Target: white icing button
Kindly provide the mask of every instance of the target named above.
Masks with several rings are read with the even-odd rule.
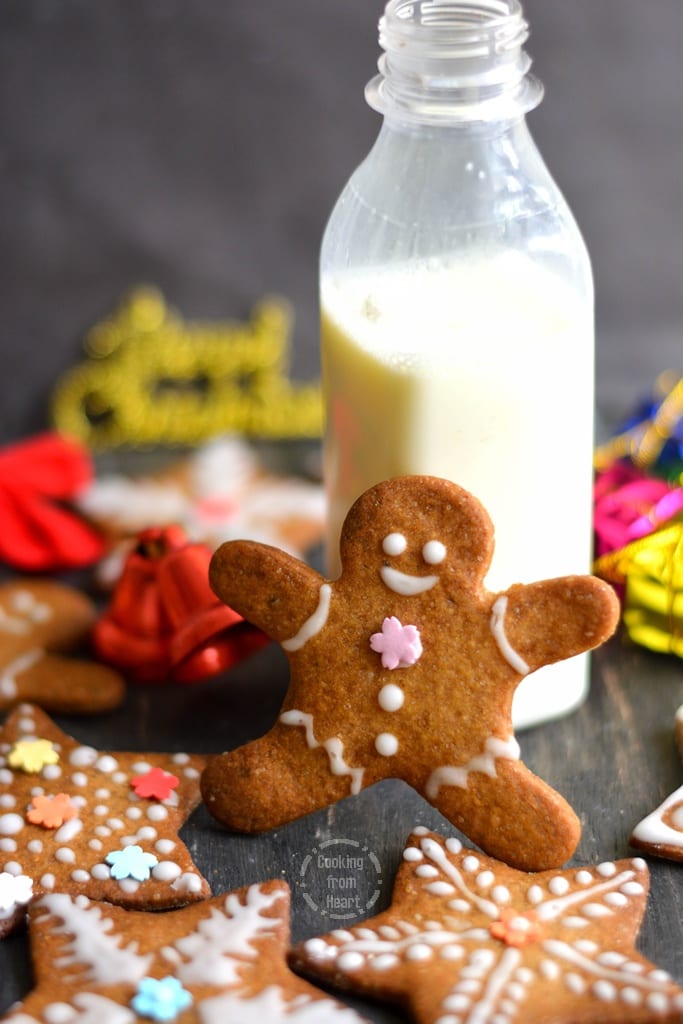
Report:
[[[409,862],[414,862],[422,860],[424,855],[420,850],[415,847],[407,847],[403,852],[403,859]]]
[[[433,949],[426,943],[417,942],[407,947],[405,954],[407,960],[411,960],[420,961],[428,959],[433,955]]]
[[[568,892],[570,886],[568,880],[563,876],[554,876],[548,884],[548,888],[553,895],[563,895]]]
[[[369,964],[371,968],[377,971],[382,971],[390,969],[400,963],[399,957],[395,954],[387,953],[371,958]]]
[[[428,541],[423,547],[422,552],[422,557],[427,564],[433,565],[440,564],[444,559],[446,555],[446,548],[444,544],[436,540]]]
[[[351,971],[356,970],[364,965],[365,961],[365,957],[360,953],[352,951],[341,953],[337,960],[337,965],[341,971]]]
[[[473,856],[469,855],[463,861],[463,869],[469,873],[473,873],[479,869],[479,862],[477,858]]]
[[[397,753],[399,745],[397,738],[392,733],[381,733],[376,738],[375,743],[375,747],[378,753],[387,757],[395,755]]]
[[[383,541],[382,546],[386,555],[395,556],[402,554],[407,548],[407,540],[402,534],[395,532],[386,536]]]
[[[404,705],[405,695],[402,689],[397,684],[386,684],[380,690],[378,696],[378,702],[381,708],[388,712],[394,712],[400,709]]]
[[[15,813],[8,813],[0,816],[0,834],[7,835],[12,835],[16,834],[22,830],[24,826],[24,821],[22,817]]]
[[[448,851],[454,854],[460,853],[462,849],[462,843],[455,837],[449,837],[446,841],[446,847]]]

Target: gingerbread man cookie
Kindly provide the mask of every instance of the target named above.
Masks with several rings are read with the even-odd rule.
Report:
[[[85,645],[97,617],[95,606],[86,596],[73,588],[51,580],[19,579],[0,585],[0,712],[24,701],[32,701],[55,713],[95,713],[114,709],[124,700],[125,686],[122,677],[113,669],[90,660],[79,660],[65,655]]]
[[[201,777],[202,794],[210,812],[230,829],[251,832],[267,830],[332,803],[387,777],[403,778],[476,843],[499,859],[526,869],[543,869],[564,863],[574,851],[581,829],[569,804],[523,765],[511,725],[511,703],[516,686],[527,672],[597,646],[613,632],[620,610],[611,587],[593,577],[577,576],[512,587],[503,594],[491,594],[482,587],[493,550],[493,527],[478,500],[451,482],[433,477],[402,477],[379,484],[358,499],[345,521],[341,541],[342,572],[338,581],[326,581],[310,567],[280,551],[251,542],[228,542],[213,557],[210,576],[216,594],[281,644],[290,659],[290,686],[277,723],[265,737],[212,759]]]
[[[640,857],[529,875],[462,847],[457,837],[446,838],[418,827],[404,851],[390,909],[362,924],[308,940],[293,951],[292,962],[311,976],[345,989],[402,1004],[419,1024],[623,1024],[679,1024],[683,1019],[683,991],[669,975],[638,953],[634,945],[647,900],[649,870]]]

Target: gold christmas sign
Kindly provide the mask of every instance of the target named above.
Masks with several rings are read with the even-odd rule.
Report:
[[[52,412],[55,428],[97,450],[116,446],[193,445],[217,435],[236,434],[264,438],[319,437],[322,426],[322,402],[319,384],[293,385],[288,376],[289,342],[292,319],[291,306],[281,298],[267,298],[255,307],[249,322],[184,322],[165,302],[159,291],[147,287],[134,290],[114,314],[88,331],[84,344],[86,359],[63,376],[53,395]]]

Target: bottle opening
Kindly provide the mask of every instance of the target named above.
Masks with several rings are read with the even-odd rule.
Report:
[[[369,84],[366,97],[370,105],[384,113],[395,112],[410,120],[441,122],[445,120],[488,120],[516,112],[522,113],[537,105],[543,93],[540,84],[528,74],[531,61],[523,48],[530,32],[519,0],[389,0],[379,24],[379,42],[384,52],[379,62],[380,75]]]

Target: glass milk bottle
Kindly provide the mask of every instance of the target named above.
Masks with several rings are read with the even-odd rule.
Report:
[[[380,74],[366,86],[368,104],[383,114],[383,124],[371,152],[349,180],[331,214],[322,242],[320,276],[322,365],[326,404],[324,467],[329,507],[328,568],[332,577],[338,573],[338,539],[342,520],[357,495],[378,481],[398,474],[425,473],[449,478],[479,497],[495,523],[496,551],[486,586],[495,591],[515,583],[590,571],[594,335],[592,274],[586,249],[573,218],[530,136],[524,115],[541,101],[542,87],[529,71],[531,61],[523,48],[529,32],[519,0],[390,0],[380,22]],[[583,656],[535,672],[517,688],[514,723],[521,727],[568,712],[583,700],[587,686],[587,657]]]

